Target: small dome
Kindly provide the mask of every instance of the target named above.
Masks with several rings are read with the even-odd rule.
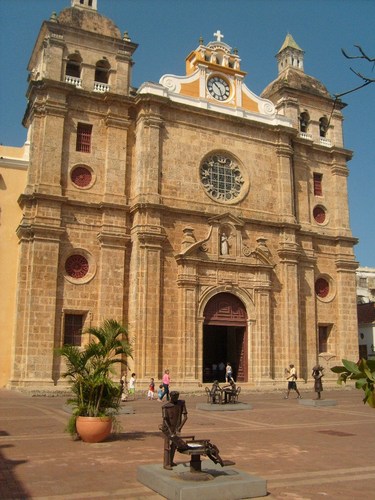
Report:
[[[98,34],[115,38],[122,38],[121,32],[115,24],[109,19],[99,14],[95,11],[91,10],[77,9],[79,8],[68,8],[62,11],[58,16],[57,21],[61,24],[78,28],[86,31],[93,32]]]
[[[270,83],[264,90],[261,95],[264,98],[268,98],[272,95],[280,90],[284,87],[288,87],[303,91],[307,93],[318,95],[328,98],[332,98],[325,86],[320,81],[315,78],[305,74],[304,72],[296,70],[292,68],[288,68],[279,75],[277,79]]]

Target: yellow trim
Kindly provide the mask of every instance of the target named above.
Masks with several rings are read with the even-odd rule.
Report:
[[[242,93],[242,108],[243,108],[249,111],[255,112],[259,112],[259,108],[258,103],[248,97],[248,95],[243,92]]]
[[[195,81],[187,83],[181,83],[181,85],[180,94],[199,98],[199,89],[200,85],[199,83],[199,79],[196,79]]]

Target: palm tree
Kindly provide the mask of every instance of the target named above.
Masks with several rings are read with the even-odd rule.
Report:
[[[68,426],[69,431],[75,434],[75,421],[78,416],[89,416],[94,417],[113,416],[118,412],[120,405],[121,388],[118,383],[113,381],[114,365],[119,363],[127,366],[127,358],[132,357],[133,349],[128,337],[127,329],[115,320],[108,319],[98,328],[91,327],[86,331],[91,334],[92,338],[88,344],[82,349],[76,346],[66,345],[57,350],[58,354],[66,359],[66,372],[61,375],[70,380],[73,396],[66,402],[73,407],[73,414]]]

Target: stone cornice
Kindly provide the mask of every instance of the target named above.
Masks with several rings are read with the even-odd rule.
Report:
[[[21,223],[17,228],[16,233],[20,241],[25,240],[39,240],[53,242],[59,242],[61,238],[66,232],[64,228],[32,223],[28,224]]]
[[[354,260],[350,260],[345,258],[336,258],[335,261],[336,268],[338,272],[342,271],[343,272],[354,272],[358,269],[359,265],[359,262]]]
[[[44,200],[53,201],[59,204],[64,204],[67,200],[66,196],[51,194],[40,193],[36,191],[32,192],[34,193],[25,193],[20,195],[18,199],[18,203],[21,207],[28,203],[31,203],[38,200]]]
[[[114,248],[123,248],[129,244],[131,239],[130,236],[124,233],[114,232],[103,230],[97,234],[97,238],[100,243],[101,247]]]

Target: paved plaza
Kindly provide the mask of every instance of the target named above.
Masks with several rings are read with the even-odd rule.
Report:
[[[241,394],[241,401],[253,405],[251,410],[224,412],[198,410],[195,405],[206,401],[203,395],[186,395],[188,420],[184,428],[184,434],[195,434],[197,438],[208,438],[217,445],[223,458],[235,461],[237,468],[267,479],[268,499],[310,500],[322,498],[346,500],[352,499],[369,500],[375,499],[375,410],[362,404],[362,392],[346,389],[323,392],[324,398],[337,400],[336,406],[318,408],[300,405],[294,394],[286,401],[281,392]],[[134,413],[120,415],[119,420],[122,428],[119,434],[102,443],[90,444],[72,440],[64,430],[68,417],[64,409],[65,397],[33,397],[0,389],[0,499],[29,499],[48,500],[75,499],[161,499],[161,496],[136,481],[138,465],[162,462],[163,442],[158,426],[161,421],[161,404],[156,401],[147,401],[143,395],[133,402],[126,402],[123,406],[134,409]],[[176,454],[176,462],[187,462],[186,456]],[[302,391],[302,398],[313,398],[314,394]]]

